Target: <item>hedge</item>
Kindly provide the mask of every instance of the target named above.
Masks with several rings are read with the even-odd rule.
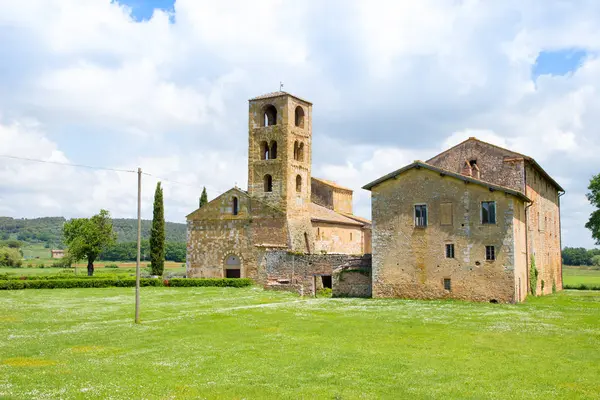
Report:
[[[119,287],[135,287],[136,279],[53,279],[21,280],[11,279],[9,280],[0,280],[0,290],[41,289],[68,288],[96,288]],[[251,279],[237,279],[233,278],[215,279],[209,279],[199,278],[195,279],[177,278],[169,280],[164,280],[156,278],[143,278],[139,281],[141,286],[161,286],[184,287],[244,287],[253,285]]]
[[[575,285],[571,284],[567,284],[563,286],[563,289],[585,290],[600,290],[600,285],[587,284],[581,283],[583,284]]]
[[[84,280],[88,280],[92,279],[96,280],[101,279],[107,279],[111,280],[118,279],[133,279],[131,274],[101,274],[90,276],[85,275],[63,274],[56,274],[54,275],[0,275],[0,280],[63,280],[67,279]]]
[[[165,281],[165,285],[173,287],[200,287],[204,286],[221,287],[245,287],[250,286],[254,283],[251,279],[243,278],[175,278]]]

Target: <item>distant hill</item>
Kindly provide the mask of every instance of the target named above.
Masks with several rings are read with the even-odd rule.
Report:
[[[44,243],[51,247],[62,247],[62,229],[63,225],[67,220],[63,217],[49,217],[29,219],[17,219],[9,217],[0,217],[0,240],[13,239],[17,239],[27,243]],[[137,240],[137,219],[113,219],[113,228],[117,235],[117,242],[132,242]],[[166,222],[165,227],[166,242],[186,242],[186,224],[178,223]],[[148,239],[150,235],[151,225],[151,220],[142,220],[142,239]]]

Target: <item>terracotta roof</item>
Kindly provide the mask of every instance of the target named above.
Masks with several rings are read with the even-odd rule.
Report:
[[[518,191],[498,185],[483,181],[467,176],[440,168],[416,159],[416,161],[404,167],[390,173],[364,186],[363,189],[370,190],[375,186],[383,182],[393,178],[413,168],[423,168],[442,174],[440,175],[449,176],[463,181],[472,183],[489,188],[491,190],[496,190],[505,192],[505,193],[513,195],[527,202],[532,202],[529,198],[522,193]]]
[[[311,202],[310,207],[310,211],[311,221],[320,222],[336,223],[341,224],[348,225],[363,226],[364,224],[327,208]]]
[[[312,104],[312,103],[304,99],[284,91],[276,91],[278,92],[273,92],[254,97],[254,98],[249,99],[249,101],[265,99],[278,97],[283,96],[290,96],[302,101],[308,104]]]
[[[365,225],[372,225],[372,221],[362,217],[351,214],[345,213],[339,213],[351,219],[353,219],[364,224]]]
[[[313,177],[310,178],[324,184],[332,187],[338,189],[353,192],[353,190],[349,188],[344,187],[340,185],[339,185],[335,182],[319,178]]]
[[[483,141],[474,137],[469,137],[469,138],[429,159],[428,162],[437,157],[469,141],[476,141],[502,150],[506,152],[512,153],[515,157],[519,157],[529,162],[556,187],[559,191],[566,192],[532,157],[498,146],[488,142]]]

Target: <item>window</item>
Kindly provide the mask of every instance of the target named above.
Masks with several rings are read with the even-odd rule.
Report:
[[[446,258],[455,258],[454,245],[455,244],[446,244],[445,249],[446,247]]]
[[[427,225],[427,206],[425,205],[415,205],[415,226],[418,227],[426,227]]]
[[[268,174],[264,176],[264,191],[267,192],[272,192],[272,176]]]
[[[353,239],[353,234],[354,233],[350,232],[350,241],[354,240]]]
[[[277,142],[275,141],[271,141],[269,156],[270,156],[270,159],[276,159],[277,157]]]
[[[452,225],[453,223],[452,207],[452,203],[442,203],[440,207],[440,215],[441,213],[440,220],[440,224],[443,225]]]
[[[264,114],[264,126],[269,126],[276,125],[277,121],[277,112],[276,108],[272,105],[268,105],[265,109]]]
[[[270,158],[269,155],[269,146],[267,142],[266,141],[262,141],[260,144],[260,156],[261,160],[267,160]]]
[[[475,159],[471,159],[469,162],[469,164],[472,168],[477,165],[477,160]]]
[[[451,291],[451,279],[449,278],[444,278],[443,283],[444,289],[448,291]]]
[[[233,197],[232,202],[232,211],[233,215],[238,215],[239,212],[238,199],[237,197]]]
[[[481,212],[481,216],[482,224],[496,224],[496,203],[493,201],[485,201],[480,204],[482,205]]]
[[[304,161],[304,143],[299,143],[298,152],[298,161]]]
[[[302,190],[302,179],[300,175],[297,175],[296,178],[296,192],[301,192]]]
[[[297,106],[295,110],[295,126],[302,128],[304,128],[304,111],[302,107],[301,106]]]
[[[492,261],[496,259],[495,248],[494,246],[486,246],[486,260],[488,261]]]

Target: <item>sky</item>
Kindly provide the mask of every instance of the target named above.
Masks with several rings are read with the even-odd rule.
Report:
[[[313,175],[353,188],[355,214],[370,217],[370,193],[361,186],[416,159],[425,160],[471,136],[532,156],[567,190],[561,200],[563,245],[594,247],[590,233],[584,226],[592,209],[585,196],[590,178],[600,172],[600,95],[600,2],[593,0],[484,1],[480,0],[332,0],[328,1],[242,0],[150,0],[0,0],[0,155],[6,155],[127,170],[144,169],[142,218],[152,218],[152,196],[158,179],[163,180],[166,220],[181,222],[195,209],[203,186],[211,199],[237,184],[244,189],[247,183],[247,99],[279,89],[280,80],[286,91],[313,102]],[[131,173],[70,167],[0,158],[0,215],[16,217],[64,216],[68,217],[91,216],[103,207],[119,218],[136,218],[137,176]]]

